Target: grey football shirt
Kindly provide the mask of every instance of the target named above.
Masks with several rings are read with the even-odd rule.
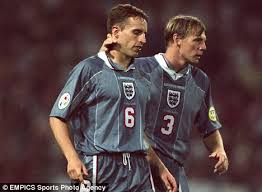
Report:
[[[149,104],[149,111],[147,117],[147,135],[152,146],[171,158],[183,163],[187,156],[190,148],[190,134],[193,127],[197,127],[203,137],[211,133],[215,130],[221,127],[216,114],[211,95],[210,84],[208,76],[198,68],[191,65],[189,65],[179,74],[168,67],[168,64],[163,54],[158,54],[154,56],[136,59],[136,66],[150,75],[152,85],[151,94],[151,100]]]
[[[52,109],[50,116],[58,117],[66,122],[70,123],[73,133],[76,150],[83,152],[88,155],[92,155],[105,152],[130,152],[145,151],[147,148],[144,143],[143,137],[145,126],[145,113],[147,104],[150,98],[150,83],[146,74],[135,69],[134,65],[130,65],[126,71],[118,65],[113,63],[109,60],[104,52],[101,52],[96,55],[86,59],[75,66],[71,72],[65,85],[58,97]]]

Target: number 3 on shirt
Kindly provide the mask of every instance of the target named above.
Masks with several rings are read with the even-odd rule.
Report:
[[[135,124],[135,109],[132,107],[126,107],[124,111],[124,121],[125,127],[129,128],[133,128]]]
[[[161,128],[161,130],[162,134],[166,135],[170,135],[175,126],[174,127],[175,121],[175,117],[172,115],[167,114],[167,116],[166,114],[163,118],[165,126]]]

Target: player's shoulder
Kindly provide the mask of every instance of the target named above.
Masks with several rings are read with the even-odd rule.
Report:
[[[142,70],[143,71],[147,73],[151,73],[154,69],[158,67],[158,64],[154,56],[149,56],[151,57],[144,57],[136,58],[135,61],[135,66]]]
[[[93,72],[101,70],[103,68],[103,64],[104,64],[103,60],[98,57],[97,55],[92,55],[94,56],[91,56],[79,62],[75,67],[76,69],[88,71],[93,71]]]
[[[192,77],[198,86],[203,87],[204,85],[204,87],[208,86],[210,82],[208,81],[210,81],[208,76],[203,70],[198,67],[191,65],[190,65]]]
[[[200,68],[196,66],[190,65],[190,66],[192,72],[192,76],[195,78],[205,79],[209,79],[208,75],[201,69]]]
[[[70,70],[69,76],[73,76],[78,78],[79,77],[85,81],[89,79],[93,76],[99,74],[100,71],[101,73],[103,66],[103,62],[100,58],[95,55],[90,57],[89,57],[81,61],[77,64],[74,67],[71,71]]]

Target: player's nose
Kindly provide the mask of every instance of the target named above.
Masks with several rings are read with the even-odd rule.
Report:
[[[199,49],[203,51],[207,49],[206,43],[204,42],[200,45]]]
[[[141,42],[143,44],[147,43],[146,42],[146,36],[143,32],[143,34],[141,34],[139,38],[139,42]]]

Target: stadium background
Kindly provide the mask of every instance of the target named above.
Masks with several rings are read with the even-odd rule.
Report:
[[[212,82],[212,90],[218,114],[223,125],[222,133],[225,145],[230,161],[230,168],[227,174],[219,177],[212,173],[213,162],[208,161],[207,153],[196,131],[192,134],[192,151],[187,163],[187,171],[193,191],[206,191],[210,192],[223,191],[249,191],[253,192],[262,191],[262,103],[261,99],[262,93],[262,38],[261,7],[259,1],[230,0],[220,0],[216,1],[202,0],[198,1],[192,0],[131,1],[87,0],[38,0],[14,1],[0,0],[0,125],[1,129],[0,140],[0,182],[59,182],[66,181],[66,162],[55,142],[48,124],[48,115],[55,99],[69,71],[81,60],[96,53],[106,35],[106,14],[112,6],[120,2],[124,3],[129,2],[145,10],[150,15],[149,29],[147,41],[141,56],[145,56],[165,51],[162,30],[168,18],[181,13],[198,16],[207,24],[207,50],[201,61],[200,67],[209,74]]]

